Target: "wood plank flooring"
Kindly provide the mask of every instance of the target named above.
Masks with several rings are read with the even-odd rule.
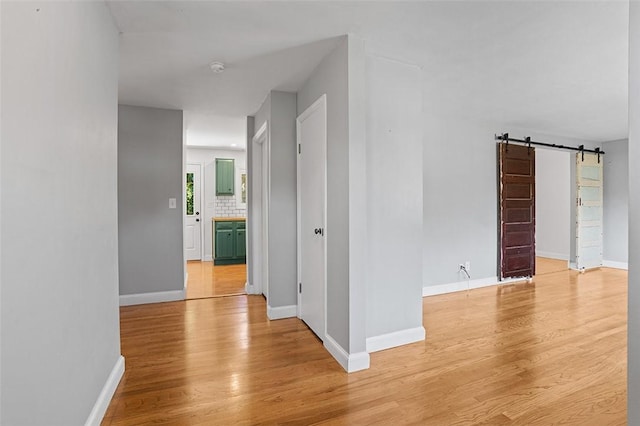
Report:
[[[299,319],[267,320],[262,296],[243,296],[121,307],[122,352],[126,359],[126,371],[103,421],[103,425],[169,424],[174,425],[255,425],[278,424],[392,425],[409,424],[436,425],[537,425],[562,424],[585,425],[626,425],[626,350],[627,272],[605,268],[580,274],[570,270],[536,276],[532,283],[520,283],[423,298],[423,320],[427,333],[426,341],[371,354],[371,369],[347,375]]]
[[[246,264],[228,265],[222,265],[214,266],[213,262],[209,261],[188,261],[187,266],[188,278],[186,299],[193,299],[233,295],[245,294],[246,272]]]
[[[565,271],[569,269],[568,262],[564,260],[555,259],[542,257],[536,257],[536,275],[541,275],[554,272],[558,272]]]

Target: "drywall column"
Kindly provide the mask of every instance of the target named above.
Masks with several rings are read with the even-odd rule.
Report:
[[[269,171],[268,251],[267,255],[255,260],[250,259],[251,264],[250,269],[254,270],[254,274],[259,272],[260,262],[266,258],[268,265],[268,287],[267,314],[270,319],[278,319],[297,316],[297,241],[296,237],[297,211],[296,131],[295,127],[296,111],[296,93],[271,91],[256,114],[254,122],[254,134],[267,122],[269,163]],[[253,169],[259,172],[250,178],[254,188],[260,188],[262,184],[262,158],[264,147],[252,146],[251,162]],[[262,206],[257,206],[260,196],[253,201],[251,211],[259,217]],[[252,228],[261,233],[260,238],[266,234],[261,230],[262,224],[252,222]],[[260,189],[253,191],[254,195],[259,193]]]
[[[298,94],[297,113],[301,114],[323,94],[327,95],[327,229],[326,241],[327,249],[326,329],[328,337],[339,345],[348,353],[350,344],[349,337],[349,179],[348,67],[348,40],[346,36],[335,49],[323,59]]]
[[[296,112],[296,93],[272,91],[269,98],[270,103],[269,140],[269,182],[270,186],[269,199],[268,226],[269,268],[269,298],[267,312],[272,319],[296,316],[297,299],[297,169],[296,130],[295,126]]]
[[[603,234],[603,262],[605,266],[626,268],[628,264],[628,209],[629,187],[629,172],[628,139],[606,142],[601,146],[606,153],[603,158],[604,164],[604,186],[603,190],[604,196],[603,217],[604,221]]]
[[[366,346],[367,328],[367,302],[370,289],[367,284],[367,274],[371,261],[368,250],[369,238],[368,231],[367,190],[369,184],[367,180],[367,98],[365,42],[349,34],[348,39],[348,83],[349,97],[348,101],[349,127],[349,273],[349,362],[348,371],[369,368],[369,357]]]
[[[633,220],[629,222],[629,268],[628,301],[628,374],[628,413],[627,424],[632,425],[640,424],[640,378],[640,222]],[[629,217],[640,217],[640,170],[635,164],[631,164],[632,159],[640,158],[640,2],[630,2],[630,21],[629,32],[630,36],[629,51],[629,183]]]
[[[183,202],[183,111],[120,105],[118,111],[118,192],[120,299],[121,305],[155,302],[184,299]],[[175,199],[176,208],[170,208],[170,199]]]
[[[420,67],[368,54],[366,63],[367,113],[366,127],[367,131],[367,233],[368,237],[367,310],[367,351],[371,352],[425,339],[425,332],[422,322],[422,223],[423,217],[422,160],[422,136],[421,117],[422,111],[421,84],[422,80]]]
[[[351,36],[344,36],[333,51],[324,58],[298,93],[297,113],[301,114],[321,96],[327,96],[327,224],[326,243],[327,247],[326,330],[324,345],[348,372],[369,367],[369,357],[366,351],[366,289],[364,283],[364,251],[366,247],[366,235],[355,236],[357,229],[363,224],[354,224],[356,220],[366,222],[363,197],[355,191],[365,191],[362,164],[365,160],[364,137],[364,109],[365,95],[362,80],[364,76],[364,51],[362,43]],[[357,226],[352,233],[351,226]]]
[[[107,6],[102,2],[1,2],[1,106],[2,110],[1,151],[1,282],[1,410],[0,425],[64,425],[99,424],[124,369],[119,340],[117,216],[117,131],[118,33]]]

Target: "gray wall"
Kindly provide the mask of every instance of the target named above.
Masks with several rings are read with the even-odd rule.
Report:
[[[271,91],[255,116],[253,131],[254,135],[264,123],[268,121],[269,165],[270,201],[268,214],[269,220],[269,252],[268,256],[269,276],[268,305],[273,308],[297,305],[297,196],[296,115],[296,93]],[[251,145],[252,164],[262,161],[261,155],[256,155]],[[261,184],[261,177],[253,173],[252,180],[254,187]],[[253,211],[262,208],[254,205]]]
[[[569,260],[570,244],[570,226],[572,222],[570,214],[572,200],[570,196],[572,183],[570,172],[570,166],[573,156],[567,151],[536,148],[536,233],[535,237],[536,245],[536,254],[540,256],[565,260]]]
[[[327,289],[326,312],[327,334],[331,337],[348,352],[353,352],[350,348],[349,326],[350,322],[349,307],[349,245],[349,131],[348,40],[345,36],[334,50],[324,58],[298,93],[297,104],[297,115],[303,112],[323,94],[327,95],[327,230],[326,238],[327,250]]]
[[[290,306],[297,304],[297,183],[296,129],[295,125],[296,113],[296,93],[272,91],[270,98],[271,103],[269,128],[270,160],[269,248],[269,306],[274,307]]]
[[[183,180],[183,115],[182,111],[119,105],[118,110],[118,205],[120,294],[125,295],[177,290],[182,290],[184,285],[183,226],[182,186]],[[177,198],[177,208],[169,210],[169,198]]]
[[[248,184],[247,211],[247,267],[246,271],[248,284],[253,282],[253,270],[250,265],[250,261],[253,255],[253,236],[250,228],[251,226],[253,203],[251,196],[251,182],[250,180],[252,176],[251,170],[253,159],[253,154],[251,150],[252,146],[252,139],[254,135],[254,117],[250,116],[247,116],[246,121],[246,163]]]
[[[425,98],[428,103],[423,122],[425,127],[424,146],[424,286],[431,286],[459,282],[465,278],[459,274],[459,264],[467,260],[471,262],[471,279],[494,279],[497,275],[498,228],[497,223],[497,163],[494,133],[509,132],[512,137],[531,136],[533,140],[548,141],[566,145],[592,145],[586,141],[532,132],[504,124],[476,123],[466,118],[439,116],[433,109],[437,102],[437,98]],[[573,170],[570,179],[575,182],[575,161],[571,160]]]
[[[628,209],[629,187],[629,172],[628,139],[617,141],[607,142],[602,145],[603,149],[606,153],[604,157],[604,204],[603,257],[605,261],[624,263],[628,263]]]
[[[627,397],[628,404],[628,425],[635,425],[640,424],[640,371],[640,222],[632,219],[629,223],[629,258],[628,313],[628,389]],[[630,16],[629,81],[629,217],[640,217],[640,168],[630,164],[633,159],[640,158],[640,2],[630,2]]]
[[[366,64],[366,86],[367,92],[366,125],[367,207],[366,211],[368,244],[367,257],[367,337],[379,335],[422,326],[422,217],[423,213],[422,166],[421,90],[415,90],[421,86],[421,70],[417,67],[368,54]]]
[[[117,200],[117,138],[118,33],[105,3],[1,2],[2,91],[1,172],[1,284],[1,425],[79,425],[85,423],[109,375],[120,357],[118,295]]]

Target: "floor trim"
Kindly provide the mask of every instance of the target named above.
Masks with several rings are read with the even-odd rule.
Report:
[[[628,263],[626,262],[619,262],[615,261],[603,260],[603,266],[605,267],[619,269],[628,270]]]
[[[126,306],[143,304],[176,301],[184,300],[186,292],[184,288],[181,290],[163,291],[157,292],[121,295],[119,297],[119,302],[120,306]]]
[[[567,261],[569,260],[569,256],[565,254],[559,253],[542,251],[536,250],[536,256],[554,259]]]
[[[472,289],[491,286],[493,285],[506,284],[526,280],[526,278],[510,278],[500,281],[497,276],[472,280],[430,286],[424,286],[422,290],[422,296],[424,297],[450,293]]]
[[[425,340],[426,333],[424,327],[420,326],[421,327],[410,328],[376,336],[373,336],[366,339],[366,349],[368,353],[379,351],[396,347]]]
[[[352,354],[348,354],[330,335],[326,335],[324,341],[324,346],[327,350],[343,368],[348,373],[364,370],[370,368],[370,355],[366,352],[360,352]]]
[[[297,315],[297,305],[291,305],[279,307],[272,307],[267,304],[267,317],[271,320],[276,320],[280,319],[296,317]]]
[[[121,354],[117,360],[104,385],[85,423],[85,426],[99,426],[103,419],[118,385],[125,371],[125,359]]]

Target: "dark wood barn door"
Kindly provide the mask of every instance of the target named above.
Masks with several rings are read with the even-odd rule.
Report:
[[[500,272],[501,278],[532,276],[535,275],[535,149],[524,146],[500,143],[499,147],[500,195]]]

